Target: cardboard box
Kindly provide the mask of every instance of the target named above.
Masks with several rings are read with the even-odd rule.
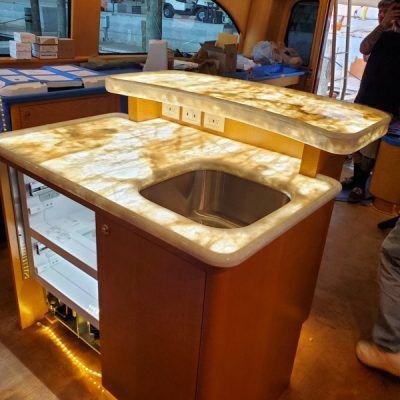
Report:
[[[31,43],[22,43],[11,40],[10,39],[9,44],[10,57],[17,59],[30,59],[32,58],[31,51]]]
[[[233,44],[227,44],[222,47],[217,47],[213,41],[203,43],[202,49],[207,52],[208,58],[211,59],[217,60],[219,64],[219,75],[231,74],[236,72],[237,58],[237,45]]]
[[[58,58],[58,45],[53,45],[55,44],[49,45],[45,45],[36,43],[32,45],[32,55],[35,57],[42,59],[53,59]]]
[[[35,43],[32,46],[32,51],[38,53],[57,53],[58,51],[58,45],[43,45]]]
[[[55,45],[58,44],[58,39],[57,37],[47,36],[36,36],[36,43],[39,44]]]
[[[32,55],[37,58],[42,59],[56,59],[58,58],[57,53],[46,53],[32,52]]]
[[[10,57],[11,57],[15,59],[30,59],[32,58],[32,54],[31,51],[16,51],[15,49],[13,50],[10,49]]]
[[[28,32],[14,32],[14,41],[21,43],[31,43],[31,44],[36,42],[36,35],[33,34]]]
[[[58,58],[65,59],[74,58],[75,56],[75,41],[74,39],[66,38],[59,38],[58,41]]]
[[[9,43],[9,49],[14,51],[25,52],[30,52],[31,50],[31,44],[29,43],[23,43],[12,40],[10,40]]]

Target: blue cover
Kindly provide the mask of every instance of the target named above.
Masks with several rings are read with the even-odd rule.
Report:
[[[43,67],[43,69],[49,70],[49,71],[57,73],[63,73],[67,75],[72,75],[76,78],[78,76],[90,77],[97,76],[102,76],[106,75],[105,73],[89,69],[75,65],[62,65],[60,66],[51,66]],[[83,75],[79,75],[79,73],[84,73]]]
[[[27,75],[15,69],[8,68],[8,69],[2,69],[2,71],[6,71],[7,70],[9,73],[0,74],[0,88],[5,87],[12,85],[18,85],[16,84],[35,82],[40,82],[39,80],[33,77]],[[0,90],[0,94],[1,96],[1,92]]]
[[[86,88],[81,87],[77,88],[73,88],[66,90],[63,89],[46,93],[21,95],[9,97],[11,96],[4,97],[0,96],[0,133],[12,130],[10,114],[10,108],[12,104],[17,104],[29,102],[48,100],[54,100],[69,97],[75,97],[105,93],[106,91],[104,87],[92,88]],[[141,72],[141,70],[136,68],[129,68],[127,69],[119,69],[105,70],[100,74],[107,75],[112,75],[122,73],[126,73]],[[127,101],[125,96],[121,96],[121,112],[127,113]],[[0,74],[5,74],[9,75],[16,74],[16,70],[9,68],[0,69]],[[49,69],[53,67],[45,67]]]
[[[299,69],[281,64],[272,64],[274,65],[269,65],[257,67],[253,68],[252,73],[251,80],[256,81],[260,81],[278,78],[280,77],[297,76],[304,75],[305,73],[304,71]]]
[[[387,133],[383,138],[382,140],[387,143],[393,146],[400,147],[400,121],[396,121],[398,122],[393,123],[390,125]]]
[[[34,78],[45,84],[49,87],[60,87],[58,88],[67,87],[80,87],[83,85],[81,79],[61,71],[52,70],[47,67],[44,67],[36,69],[18,69],[18,72],[23,74]]]
[[[83,86],[100,87],[104,86],[104,79],[91,79],[94,78],[105,77],[107,74],[100,72],[74,65],[63,65],[61,66],[44,67],[42,68],[54,73],[61,74],[72,79],[76,79],[80,80]],[[93,84],[89,85],[90,81]]]
[[[238,72],[230,74],[226,74],[225,76],[231,78],[239,79],[244,80],[249,80],[249,71],[242,71]]]
[[[263,81],[283,77],[296,76],[300,76],[306,74],[303,70],[289,66],[281,64],[271,64],[273,65],[268,65],[256,67],[251,70],[238,72],[231,74],[226,74],[227,77],[245,80],[256,81]]]

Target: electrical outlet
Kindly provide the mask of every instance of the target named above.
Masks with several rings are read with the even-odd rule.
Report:
[[[205,128],[219,132],[224,132],[225,124],[225,118],[223,118],[223,117],[205,113],[204,116],[204,126]]]
[[[43,203],[43,208],[45,209],[52,208],[54,205],[55,204],[51,201],[49,200]]]
[[[182,117],[182,121],[193,125],[197,125],[200,126],[201,124],[201,111],[195,109],[187,108],[183,108]]]
[[[180,119],[180,108],[179,106],[170,104],[162,103],[162,114],[163,116],[178,120]]]
[[[43,209],[42,205],[39,205],[35,206],[35,205],[30,207],[29,206],[28,211],[30,215],[34,215],[38,213],[43,211]]]

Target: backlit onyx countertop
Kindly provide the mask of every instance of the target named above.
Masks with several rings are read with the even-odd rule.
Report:
[[[110,114],[8,133],[0,136],[0,160],[17,166],[99,208],[138,227],[189,254],[209,264],[221,267],[231,267],[237,265],[332,199],[340,190],[340,183],[322,175],[314,179],[299,174],[300,160],[274,152],[262,149],[160,119],[138,123],[128,120],[124,114]],[[142,188],[185,172],[206,168],[225,171],[274,188],[288,195],[292,200],[276,211],[246,227],[231,229],[219,229],[199,224],[147,200],[139,192]]]
[[[350,154],[381,137],[386,133],[390,119],[389,114],[369,107],[331,99],[300,91],[264,84],[195,73],[172,71],[163,71],[116,75],[106,78],[106,89],[114,93],[188,107],[245,123],[283,135],[331,153],[340,154]]]

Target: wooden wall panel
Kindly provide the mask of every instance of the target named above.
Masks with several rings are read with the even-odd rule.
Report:
[[[71,17],[71,37],[76,39],[76,56],[94,56],[98,55],[99,43],[98,44],[100,25],[100,0],[72,0]]]
[[[207,280],[201,356],[199,374],[199,383],[198,400],[262,400],[277,399],[289,382],[302,324],[309,314],[333,204],[331,202],[293,228],[239,266],[232,269],[215,269],[208,274]]]
[[[218,4],[230,14],[234,21],[237,25],[239,30],[243,33],[245,33],[247,25],[249,14],[250,7],[253,0],[243,0],[239,1],[225,0],[217,0]]]
[[[258,42],[262,40],[266,40],[266,34],[268,26],[271,11],[272,7],[272,0],[251,0],[250,7],[248,11],[248,19],[246,29],[243,33],[242,44],[243,53],[247,56],[251,56],[254,45]]]

